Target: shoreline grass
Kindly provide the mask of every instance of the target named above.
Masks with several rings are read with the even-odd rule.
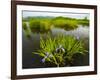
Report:
[[[53,18],[43,17],[40,18],[36,17],[28,18],[27,20],[25,17],[25,20],[23,18],[23,28],[26,29],[26,26],[25,21],[30,22],[29,23],[29,24],[31,31],[36,32],[47,32],[51,30],[53,25],[53,27],[55,27],[62,28],[66,30],[72,30],[77,28],[79,24],[80,25],[85,26],[89,26],[89,20],[87,18],[81,19],[72,18],[64,17],[58,16],[60,17],[51,17]]]

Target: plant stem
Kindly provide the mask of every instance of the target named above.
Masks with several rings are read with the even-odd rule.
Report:
[[[54,55],[53,54],[53,58],[55,62],[55,63],[57,66],[58,68],[59,66],[59,64],[58,64],[56,59]]]

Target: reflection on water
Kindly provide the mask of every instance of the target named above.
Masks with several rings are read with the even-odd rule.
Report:
[[[23,68],[41,68],[46,66],[40,62],[41,59],[42,58],[37,55],[32,55],[32,51],[33,52],[39,49],[40,49],[40,33],[32,32],[31,31],[29,27],[29,25],[27,22],[28,31],[27,31],[29,35],[30,33],[30,37],[28,38],[25,33],[26,33],[24,29],[22,32],[22,47],[23,53],[22,51],[23,55],[22,53],[23,57],[22,56],[23,61],[22,59],[23,62]],[[89,27],[83,27],[80,25],[79,27],[73,30],[67,31],[63,29],[58,28],[54,28],[50,31],[52,35],[57,35],[58,33],[62,33],[66,35],[72,35],[76,37],[80,37],[79,38],[84,40],[84,42],[86,45],[85,44],[86,49],[88,49],[89,43]],[[85,58],[81,57],[79,57],[78,61],[76,61],[75,62],[76,65],[77,63],[81,65],[88,65],[89,64],[89,60],[87,59],[89,59],[89,55],[87,53],[87,56]],[[80,61],[79,60],[81,60],[82,58],[83,62],[83,63]],[[44,36],[46,36],[46,33],[44,33]]]
[[[72,35],[76,37],[84,38],[88,38],[89,36],[89,27],[83,27],[80,25],[79,27],[73,30],[67,31],[65,29],[55,28],[51,30],[52,32],[52,34],[56,34],[61,33],[68,35]]]

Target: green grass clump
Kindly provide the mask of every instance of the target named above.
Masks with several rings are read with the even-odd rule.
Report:
[[[45,20],[41,19],[43,20],[39,19],[33,19],[32,21],[31,19],[29,23],[31,31],[44,32],[49,31],[51,27],[51,25],[50,20]]]
[[[43,30],[47,31],[51,29],[52,25],[50,21],[51,20],[41,20],[40,23],[40,31],[44,31]]]
[[[84,45],[82,41],[77,40],[75,37],[71,36],[67,36],[60,34],[62,35],[59,35],[55,37],[54,38],[49,35],[48,37],[47,35],[47,39],[43,39],[43,38],[41,35],[40,42],[40,47],[41,49],[36,52],[33,52],[33,54],[36,54],[42,57],[43,57],[42,62],[44,63],[48,62],[56,65],[57,67],[62,66],[67,66],[72,64],[73,59],[73,55],[78,54],[82,54],[83,56],[86,52],[85,48],[82,46]]]
[[[53,23],[55,27],[64,28],[66,30],[70,30],[74,29],[78,27],[78,24],[76,20],[66,18],[60,17],[59,17],[55,19],[54,18]]]
[[[40,22],[37,20],[30,20],[29,24],[31,31],[38,30],[40,29]]]
[[[72,30],[77,28],[78,26],[78,25],[77,21],[73,20],[66,20],[66,27],[63,28],[66,30]]]

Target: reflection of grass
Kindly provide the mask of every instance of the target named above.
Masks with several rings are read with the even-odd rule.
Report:
[[[31,34],[28,29],[26,30],[24,30],[25,35],[27,38],[31,38]]]
[[[22,25],[23,29],[26,30],[27,30],[27,26],[25,22],[23,22]]]
[[[83,48],[83,43],[75,38],[76,37],[70,36],[58,35],[57,37],[51,38],[50,34],[45,41],[43,38],[44,37],[41,37],[40,42],[40,47],[41,49],[36,52],[32,52],[35,54],[39,54],[38,55],[44,58],[40,61],[42,61],[44,63],[48,62],[54,64],[59,67],[60,66],[64,66],[71,65],[73,59],[73,55],[78,54],[85,54],[85,50],[86,51],[84,47]]]
[[[28,38],[30,38],[30,34],[31,35],[26,24],[27,23],[23,21],[22,26],[24,30],[25,34]]]

